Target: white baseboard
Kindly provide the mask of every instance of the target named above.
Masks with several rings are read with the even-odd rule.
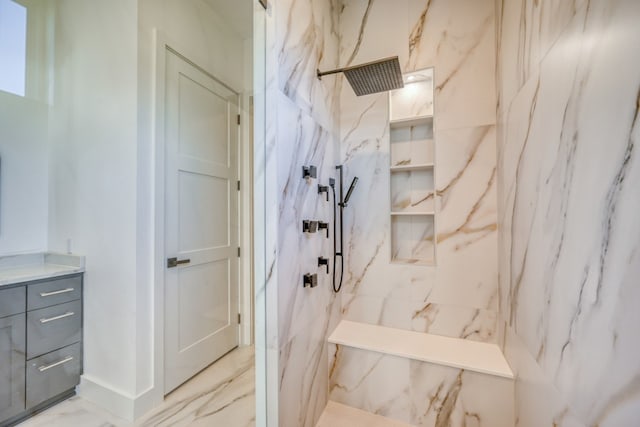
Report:
[[[128,421],[133,421],[160,404],[163,400],[162,392],[152,388],[136,396],[115,389],[100,382],[101,381],[82,375],[80,383],[77,388],[77,392],[79,396],[101,407],[116,416]]]

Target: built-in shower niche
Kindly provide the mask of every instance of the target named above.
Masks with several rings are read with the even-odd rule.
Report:
[[[399,263],[406,263],[420,265],[434,265],[435,261],[434,228],[434,215],[396,214],[391,216],[392,254],[392,262]]]
[[[435,231],[435,159],[433,104],[433,68],[404,75],[405,88],[390,92],[389,96],[390,126],[390,182],[392,262],[425,265],[434,265],[436,260],[434,239]]]

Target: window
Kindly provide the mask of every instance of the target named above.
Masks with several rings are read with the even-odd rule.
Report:
[[[25,96],[26,86],[27,42],[27,8],[11,0],[0,0],[0,90],[12,93],[21,96]]]

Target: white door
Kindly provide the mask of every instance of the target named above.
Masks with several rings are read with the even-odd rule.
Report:
[[[238,232],[237,189],[238,95],[205,72],[167,49],[165,122],[166,156],[166,214],[165,231],[167,263],[165,273],[165,392],[168,393],[238,345]]]

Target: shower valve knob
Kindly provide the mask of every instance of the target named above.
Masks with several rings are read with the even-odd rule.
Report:
[[[326,200],[328,203],[329,199],[329,187],[327,186],[318,185],[318,194],[326,193]]]
[[[321,221],[319,221],[317,226],[319,230],[320,229],[325,229],[326,231],[326,238],[329,238],[329,224]]]
[[[329,260],[326,258],[322,257],[318,257],[318,267],[320,267],[324,265],[326,268],[326,273],[329,274]]]
[[[317,230],[319,225],[318,221],[307,220],[303,220],[302,231],[306,233],[315,233]]]
[[[317,274],[312,274],[308,273],[303,275],[303,287],[306,288],[306,287],[315,288],[317,285]]]
[[[303,175],[303,179],[307,179],[316,178],[317,176],[317,170],[316,166],[315,166],[309,165],[311,166],[302,166]]]

